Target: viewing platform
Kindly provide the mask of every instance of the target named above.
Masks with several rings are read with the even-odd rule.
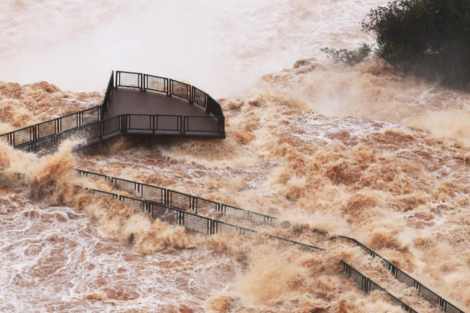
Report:
[[[138,73],[117,71],[115,77],[114,88],[110,93],[108,99],[103,105],[103,119],[126,115],[125,126],[127,135],[136,134],[150,134],[218,138],[225,138],[225,119],[220,105],[211,96],[199,89],[188,84],[162,77]]]
[[[0,141],[4,141],[15,148],[30,152],[43,153],[53,152],[61,142],[69,138],[76,137],[85,139],[85,143],[79,147],[84,147],[119,136],[169,136],[216,139],[225,139],[225,118],[220,104],[204,91],[185,83],[162,77],[138,73],[117,71],[116,75],[112,72],[102,104],[91,108],[0,135]]]
[[[104,119],[123,114],[140,114],[163,115],[201,116],[210,116],[210,113],[207,113],[205,109],[190,103],[185,99],[174,97],[170,97],[166,95],[153,92],[142,92],[138,90],[124,88],[120,88],[113,91],[114,94],[112,99],[110,99],[110,104],[108,110],[104,115]]]

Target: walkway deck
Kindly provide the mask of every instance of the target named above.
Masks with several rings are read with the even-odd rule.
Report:
[[[143,92],[139,90],[120,87],[114,90],[108,109],[104,116],[104,119],[123,114],[147,114],[170,115],[193,116],[211,117],[211,114],[206,112],[203,108],[195,104],[191,104],[188,100],[182,99],[175,96],[170,97],[166,95],[150,91]]]

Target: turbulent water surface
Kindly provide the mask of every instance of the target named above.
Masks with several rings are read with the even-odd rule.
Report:
[[[468,162],[470,133],[467,126],[470,98],[467,93],[452,91],[403,75],[383,62],[372,58],[349,69],[332,63],[320,51],[321,47],[352,48],[374,39],[360,30],[360,22],[370,9],[386,2],[377,0],[332,0],[193,1],[54,1],[7,0],[0,3],[0,80],[0,134],[102,103],[102,90],[111,69],[139,71],[188,81],[219,98],[226,116],[227,140],[153,139],[120,139],[99,150],[71,153],[80,138],[66,143],[54,155],[43,157],[16,151],[0,142],[0,312],[403,312],[380,293],[363,294],[352,281],[341,273],[340,259],[345,260],[419,312],[438,312],[437,308],[422,299],[415,290],[397,282],[380,263],[355,246],[312,230],[315,229],[356,238],[462,309],[470,311],[470,191]],[[117,201],[74,192],[75,184],[112,191],[112,186],[77,176],[74,167],[169,188],[289,220],[292,226],[265,227],[237,219],[229,222],[325,248],[324,252],[303,251],[293,247],[282,247],[260,235],[250,239],[233,235],[201,236],[150,218]],[[291,68],[299,58],[314,58],[301,67]]]

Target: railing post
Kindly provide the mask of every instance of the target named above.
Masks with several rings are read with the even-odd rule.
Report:
[[[170,190],[167,189],[166,192],[166,205],[170,206],[171,202],[170,195]]]
[[[99,123],[99,140],[103,140],[102,139],[104,132],[104,123],[105,122],[101,121]]]
[[[37,140],[38,136],[37,131],[38,133],[38,126],[36,125],[30,127],[30,139],[31,137],[31,130],[32,132],[32,140],[35,141]]]
[[[181,120],[182,118],[181,134],[184,135],[185,135],[186,130],[186,126],[188,117],[187,116],[181,117],[180,115]]]
[[[127,133],[128,125],[128,116],[126,113],[125,115],[121,115],[121,123],[122,127],[121,131],[124,133]]]
[[[177,211],[177,216],[179,217],[178,220],[178,225],[183,226],[184,226],[184,212],[180,211]]]
[[[210,111],[208,105],[208,96],[206,92],[205,97],[205,101],[206,113],[210,113]]]
[[[118,71],[117,70],[115,77],[115,87],[117,90],[118,86],[118,77],[120,76],[120,72]]]
[[[208,222],[207,229],[208,227],[207,231],[209,235],[212,235],[213,233],[213,221],[212,219],[208,219],[207,222]]]

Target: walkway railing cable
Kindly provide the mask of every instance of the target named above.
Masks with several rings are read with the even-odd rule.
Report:
[[[191,231],[207,235],[236,232],[242,235],[250,235],[258,233],[258,231],[248,228],[228,223],[187,211],[181,208],[171,206],[145,199],[140,199],[95,189],[84,189],[87,191],[100,196],[121,201],[128,204],[141,212],[147,212],[151,215],[153,219],[159,219],[172,225],[176,225],[183,226]],[[293,245],[318,251],[324,251],[325,249],[311,245],[280,237],[267,234],[265,234],[268,238],[280,241],[283,244]],[[76,186],[78,191],[84,188]]]
[[[145,199],[154,201],[160,205],[169,208],[175,208],[179,210],[191,210],[194,214],[199,216],[200,211],[214,211],[233,216],[246,219],[260,223],[271,225],[276,223],[285,224],[291,224],[287,221],[282,221],[275,217],[243,209],[206,199],[157,186],[150,185],[78,169],[76,171],[80,174],[94,179],[108,181],[115,187],[122,190],[139,195],[141,199]],[[356,244],[373,257],[377,257],[381,259],[383,265],[392,273],[393,277],[399,281],[417,289],[419,295],[429,302],[441,308],[444,312],[457,313],[466,313],[428,288],[383,257],[354,238],[343,236],[337,236],[352,242]],[[341,260],[345,274],[352,278],[366,294],[375,290],[380,290],[389,294],[393,302],[398,303],[408,312],[417,312],[399,299],[356,270],[342,260]],[[282,240],[287,240],[294,244],[301,245],[314,246],[283,238],[270,235],[268,236]],[[355,279],[355,275],[359,275],[363,278]],[[232,227],[239,227],[239,226],[228,224]],[[315,230],[324,233],[316,228]]]
[[[181,208],[178,208],[147,200],[139,199],[95,189],[84,189],[95,195],[105,197],[111,200],[115,199],[128,204],[141,212],[148,212],[153,219],[158,219],[171,225],[184,226],[187,230],[206,235],[224,234],[233,233],[233,232],[250,237],[258,233],[258,231],[206,217],[194,213],[188,212]],[[386,294],[390,297],[392,304],[402,307],[406,312],[417,313],[417,311],[412,308],[385,289],[383,288],[342,260],[339,260],[343,266],[343,272],[354,281],[366,295],[375,290],[378,290]],[[305,248],[316,251],[320,251],[324,249],[300,242],[268,234],[262,234],[269,238],[278,241],[281,246],[297,246],[300,248]],[[77,186],[79,190],[83,188]]]

